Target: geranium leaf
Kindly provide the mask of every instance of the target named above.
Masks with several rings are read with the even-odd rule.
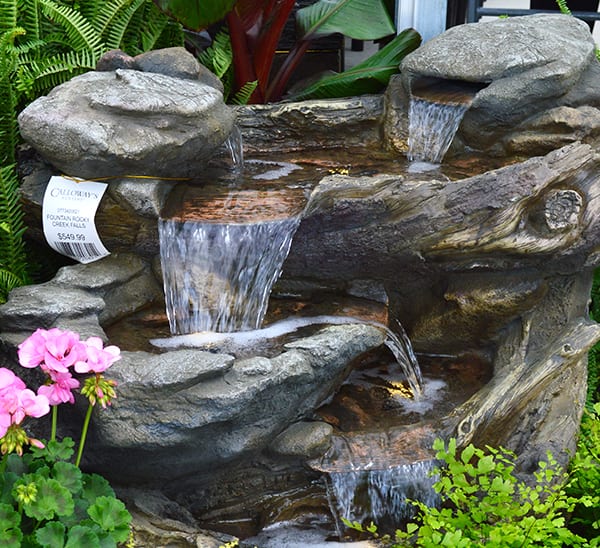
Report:
[[[55,515],[60,516],[67,516],[73,513],[74,509],[74,502],[71,493],[58,482],[54,479],[41,478],[36,482],[38,489],[36,500],[23,505],[24,510],[27,516],[40,521],[53,519]]]
[[[100,526],[103,530],[111,532],[114,539],[122,542],[127,539],[129,532],[129,525],[131,521],[131,516],[127,510],[123,502],[113,497],[99,497],[93,505],[88,509],[88,513],[92,520]]]
[[[12,506],[8,504],[0,504],[0,532],[4,532],[13,528],[18,528],[20,524],[21,518],[18,512],[16,512]]]
[[[70,437],[65,437],[63,440],[59,441],[54,440],[47,443],[44,448],[31,447],[32,453],[36,458],[42,458],[49,461],[54,462],[62,460],[62,461],[66,461],[70,460],[74,452],[74,442]]]
[[[73,464],[64,461],[60,461],[55,463],[52,471],[54,479],[56,479],[59,483],[73,494],[78,493],[82,490],[83,486],[81,470]]]
[[[82,496],[89,504],[93,504],[98,498],[103,496],[108,497],[114,497],[115,495],[114,491],[107,480],[103,477],[97,474],[85,474],[83,480],[83,491]]]
[[[68,533],[67,541],[64,548],[79,548],[83,547],[90,548],[100,548],[100,541],[97,535],[90,527],[78,525],[70,529]]]
[[[64,546],[65,526],[59,522],[54,521],[47,524],[35,532],[35,538],[40,545],[45,548],[63,548]]]

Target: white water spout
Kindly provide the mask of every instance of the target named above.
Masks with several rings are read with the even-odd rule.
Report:
[[[174,335],[206,331],[227,332],[259,329],[265,314],[272,286],[279,276],[294,234],[300,222],[299,215],[283,219],[239,224],[225,224],[167,219],[159,221],[160,248],[167,312],[171,331]]]
[[[409,114],[409,135],[408,142],[409,146],[408,159],[412,162],[427,162],[435,164],[441,163],[443,158],[450,146],[469,104],[461,104],[451,103],[447,104],[432,102],[412,96],[410,103]]]

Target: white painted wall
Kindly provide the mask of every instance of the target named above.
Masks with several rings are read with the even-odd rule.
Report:
[[[413,28],[420,33],[424,42],[443,32],[446,27],[447,0],[396,0],[396,27],[399,32],[407,28]]]

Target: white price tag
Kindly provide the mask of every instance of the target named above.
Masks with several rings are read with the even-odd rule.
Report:
[[[43,231],[49,245],[58,252],[85,264],[95,261],[110,254],[101,241],[96,229],[94,221],[96,210],[108,184],[91,181],[80,182],[76,180],[58,176],[52,176],[45,191],[42,207]]]

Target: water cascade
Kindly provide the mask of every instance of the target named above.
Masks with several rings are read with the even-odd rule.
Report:
[[[418,98],[413,98],[410,103],[409,116],[409,148],[408,157],[411,162],[428,162],[434,164],[440,164],[452,141],[463,117],[468,107],[464,105],[434,103]]]
[[[226,149],[231,159],[232,167],[232,172],[237,174],[241,173],[244,165],[243,144],[243,139],[239,127],[234,125],[233,130],[223,145]]]
[[[441,163],[452,142],[466,111],[470,106],[475,95],[483,86],[478,84],[434,79],[421,79],[412,85],[409,114],[408,160],[419,165],[430,164],[437,165]]]
[[[182,186],[173,193],[159,220],[159,241],[165,300],[171,334],[183,334],[206,331],[217,332],[232,332],[259,329],[265,315],[272,286],[280,275],[283,262],[286,258],[306,200],[300,191],[272,188],[256,189],[251,180],[265,177],[264,173],[246,175],[243,154],[243,143],[240,130],[235,126],[215,161],[214,177],[218,182],[209,184]],[[272,162],[265,162],[265,169],[273,173]],[[222,158],[226,166],[219,166]]]
[[[188,221],[181,222],[171,219],[159,221],[160,248],[167,310],[171,332],[180,334],[204,331],[228,332],[256,329],[260,326],[265,314],[272,285],[279,276],[283,262],[288,253],[293,235],[300,221],[300,217],[292,217],[287,219],[243,224],[229,224]]]
[[[380,529],[385,525],[396,528],[401,520],[409,518],[413,515],[413,507],[406,499],[419,500],[430,506],[437,504],[439,497],[432,487],[436,479],[430,475],[436,463],[432,459],[409,464],[390,467],[382,470],[360,470],[341,472],[329,472],[327,483],[328,498],[333,513],[341,522],[341,518],[362,523],[376,522]],[[340,535],[344,528],[337,523]]]

